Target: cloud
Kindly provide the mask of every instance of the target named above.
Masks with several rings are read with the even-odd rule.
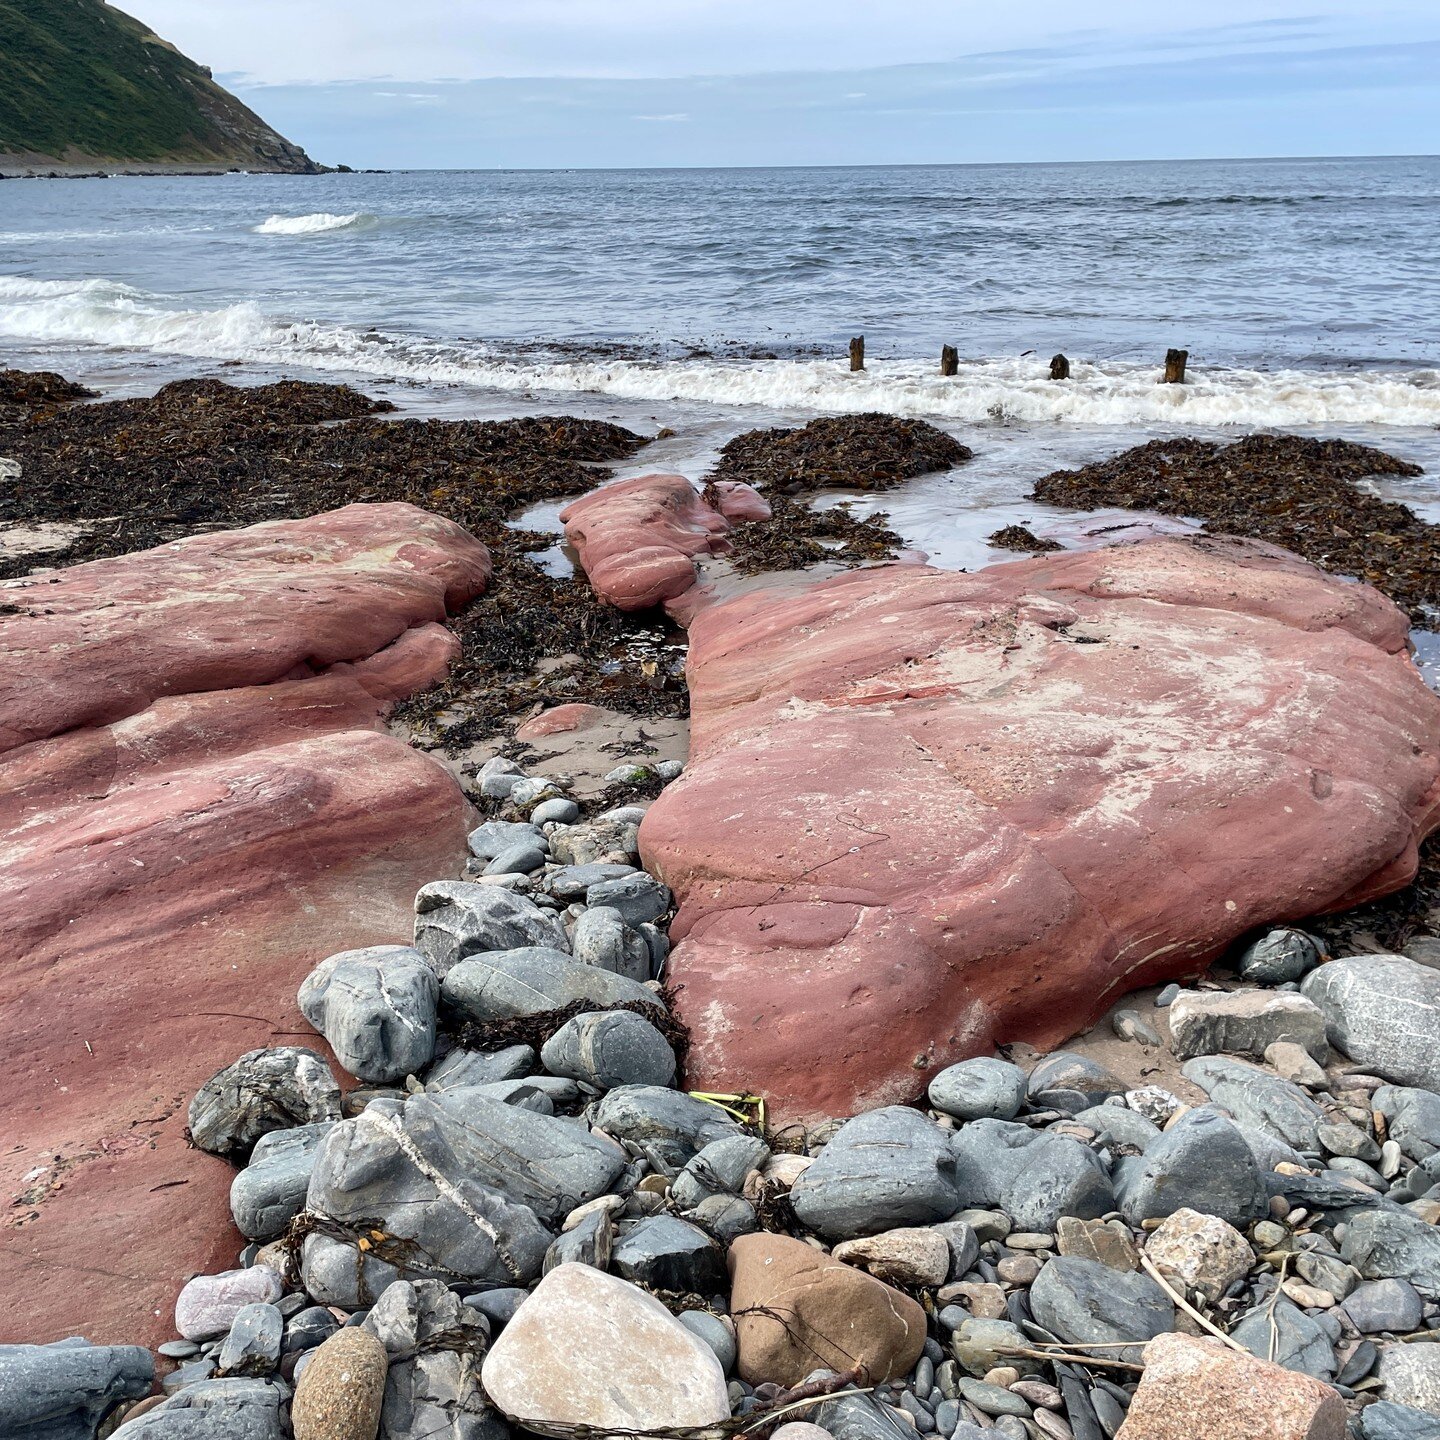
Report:
[[[655,123],[677,123],[688,122],[691,118],[689,114],[684,112],[662,114],[649,114],[633,115],[631,119],[642,122]]]

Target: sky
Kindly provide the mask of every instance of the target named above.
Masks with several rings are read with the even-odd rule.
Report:
[[[1435,153],[1440,146],[1440,5],[1434,0],[1209,0],[1204,6],[1159,4],[1151,0],[786,0],[403,0],[120,0],[121,5],[203,64],[279,130],[323,162],[387,168],[447,168],[940,163]]]

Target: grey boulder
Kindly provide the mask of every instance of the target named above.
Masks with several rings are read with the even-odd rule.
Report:
[[[673,1216],[656,1215],[640,1221],[616,1241],[611,1252],[611,1269],[621,1277],[653,1291],[708,1296],[729,1290],[725,1253],[701,1228]]]
[[[222,1440],[281,1440],[289,1431],[282,1421],[282,1401],[287,1393],[276,1385],[257,1379],[232,1378],[203,1380],[187,1386],[135,1420],[127,1421],[118,1433],[124,1440]]]
[[[1378,1374],[1385,1399],[1392,1403],[1411,1407],[1440,1417],[1440,1347],[1435,1344],[1405,1344],[1397,1343],[1381,1347]]]
[[[586,1013],[568,1020],[542,1047],[541,1060],[550,1074],[584,1082],[603,1091],[623,1085],[672,1086],[676,1077],[675,1056],[667,1039],[642,1015],[628,1009]]]
[[[769,1156],[769,1147],[763,1139],[750,1135],[735,1135],[710,1143],[691,1160],[671,1185],[671,1198],[683,1209],[691,1209],[713,1195],[740,1195],[746,1177],[751,1171],[760,1167]]]
[[[237,1227],[247,1239],[262,1242],[278,1238],[303,1207],[318,1148],[336,1122],[327,1121],[291,1129],[272,1131],[257,1141],[247,1166],[236,1174],[230,1189],[230,1207]]]
[[[1267,1304],[1258,1307],[1233,1327],[1232,1337],[1260,1359],[1270,1359],[1285,1368],[1302,1372],[1327,1382],[1333,1379],[1337,1369],[1334,1345],[1340,1335],[1339,1322],[1332,1316],[1316,1319],[1282,1297],[1273,1307]]]
[[[639,924],[656,922],[668,913],[674,901],[669,888],[642,870],[629,875],[599,881],[588,889],[586,900],[587,906],[612,908],[618,912],[629,926],[638,928]]]
[[[1108,1102],[1079,1112],[1073,1117],[1075,1122],[1096,1131],[1097,1143],[1112,1146],[1124,1146],[1141,1152],[1161,1134],[1160,1128],[1145,1116],[1127,1106]]]
[[[1270,1198],[1264,1177],[1239,1128],[1219,1115],[1196,1109],[1182,1116],[1169,1130],[1157,1136],[1140,1156],[1121,1160],[1114,1175],[1120,1210],[1133,1227],[1148,1219],[1164,1219],[1183,1207],[1220,1218],[1239,1229],[1268,1216]]]
[[[1329,1059],[1325,1017],[1313,1002],[1294,992],[1255,990],[1220,991],[1182,990],[1167,1011],[1174,1053],[1183,1060],[1203,1055],[1235,1054],[1261,1060],[1270,1044],[1289,1043],[1300,1045],[1319,1063]]]
[[[987,1118],[1011,1121],[1024,1105],[1027,1091],[1027,1079],[1021,1068],[1002,1060],[986,1057],[979,1057],[952,1065],[940,1071],[929,1083],[928,1096],[930,1107],[963,1121]]]
[[[1440,972],[1401,955],[1368,955],[1332,961],[1309,974],[1301,990],[1324,1013],[1330,1042],[1351,1058],[1389,1081],[1433,1091],[1440,1090]]]
[[[1205,1056],[1189,1060],[1182,1066],[1182,1074],[1205,1091],[1214,1103],[1231,1113],[1237,1121],[1266,1133],[1299,1151],[1318,1154],[1317,1127],[1327,1119],[1321,1107],[1300,1087],[1245,1062],[1224,1057]]]
[[[602,1009],[632,1002],[664,1010],[656,994],[641,984],[606,970],[574,961],[566,952],[545,948],[523,948],[479,955],[455,964],[441,984],[444,1003],[470,1020],[485,1022],[543,1013],[580,1002]]]
[[[1384,1086],[1373,1094],[1373,1108],[1385,1117],[1389,1137],[1399,1144],[1404,1154],[1417,1161],[1423,1161],[1440,1151],[1440,1096],[1428,1090],[1396,1086]]]
[[[584,900],[590,887],[603,881],[616,879],[636,873],[635,867],[623,864],[597,863],[581,865],[567,865],[551,872],[544,881],[544,889],[557,899],[567,902]]]
[[[923,1225],[949,1218],[961,1207],[956,1182],[956,1164],[947,1133],[916,1111],[897,1105],[859,1115],[841,1127],[810,1166],[797,1177],[789,1196],[801,1223],[831,1240],[847,1239],[905,1226]]]
[[[1357,1330],[1363,1334],[1408,1333],[1420,1327],[1423,1316],[1423,1301],[1414,1287],[1404,1279],[1380,1279],[1366,1282],[1356,1287],[1344,1300],[1343,1309]]]
[[[93,1440],[96,1428],[117,1403],[149,1394],[154,1377],[154,1361],[148,1350],[134,1346],[92,1346],[82,1340],[74,1339],[47,1345],[0,1345],[0,1436],[15,1440]]]
[[[611,1089],[600,1101],[594,1111],[594,1127],[642,1154],[667,1174],[674,1175],[710,1142],[743,1133],[738,1123],[717,1106],[677,1091],[655,1086],[626,1085]]]
[[[250,1051],[206,1081],[190,1104],[188,1118],[191,1137],[197,1148],[233,1159],[244,1159],[264,1133],[340,1118],[340,1089],[326,1062],[318,1053],[307,1048],[286,1046]]]
[[[1440,1440],[1440,1418],[1425,1411],[1387,1401],[1379,1401],[1364,1408],[1358,1416],[1358,1431],[1363,1440]]]
[[[276,1368],[281,1352],[284,1324],[280,1310],[271,1303],[252,1303],[241,1308],[233,1321],[217,1358],[219,1372],[225,1376],[266,1376]]]
[[[422,953],[406,946],[377,946],[334,954],[315,967],[301,985],[298,996],[300,1012],[326,1038],[344,1070],[366,1083],[381,1084],[403,1079],[428,1065],[434,1053],[439,982]]]
[[[1126,1092],[1126,1084],[1098,1062],[1071,1052],[1059,1051],[1043,1057],[1030,1072],[1027,1085],[1028,1098],[1038,1107],[1055,1109],[1072,1114]]]
[[[387,1440],[506,1440],[508,1429],[490,1405],[480,1383],[480,1363],[488,1345],[490,1327],[486,1316],[463,1302],[438,1280],[393,1283],[381,1294],[362,1324],[383,1344],[389,1358],[379,1432]]]
[[[1105,1351],[1116,1358],[1138,1362],[1143,1342],[1175,1329],[1175,1308],[1163,1289],[1145,1273],[1117,1271],[1099,1262],[1072,1256],[1055,1258],[1047,1262],[1030,1288],[1030,1306],[1037,1323],[1064,1341],[1076,1344],[1109,1346],[1131,1341],[1139,1342],[1132,1347]]]
[[[526,898],[497,886],[457,881],[440,881],[424,886],[416,895],[415,947],[424,955],[442,982],[455,965],[473,955],[538,946],[563,951],[568,947],[564,927],[557,916],[542,909]]]
[[[649,944],[626,921],[619,910],[606,906],[588,908],[578,919],[571,934],[571,953],[577,962],[596,967],[641,983],[651,978],[651,958]]]
[[[1440,1231],[1410,1212],[1398,1207],[1376,1205],[1355,1210],[1347,1216],[1345,1232],[1340,1247],[1342,1258],[1367,1279],[1401,1278],[1409,1281],[1418,1290],[1432,1298],[1440,1298]]]
[[[1320,962],[1320,953],[1315,941],[1304,932],[1289,928],[1277,928],[1260,937],[1245,948],[1235,960],[1235,967],[1240,977],[1253,984],[1272,986],[1298,981]]]
[[[548,849],[546,838],[538,825],[531,823],[500,821],[485,822],[468,834],[467,846],[475,858],[490,861],[507,850],[523,845],[533,846],[544,851]],[[506,792],[507,798],[511,788],[525,777],[516,775]]]
[[[528,1076],[534,1069],[538,1060],[535,1050],[529,1045],[517,1044],[495,1051],[453,1050],[429,1069],[424,1078],[426,1091],[437,1091],[494,1083]]]
[[[956,1131],[951,1142],[955,1185],[961,1207],[973,1208],[996,1207],[1006,1212],[1019,1230],[1052,1232],[1062,1215],[1093,1220],[1113,1209],[1115,1201],[1110,1179],[1095,1152],[1072,1137],[997,1120],[977,1120]]]

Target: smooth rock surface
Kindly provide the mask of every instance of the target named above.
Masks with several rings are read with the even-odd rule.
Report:
[[[1268,1215],[1269,1197],[1263,1173],[1238,1127],[1218,1114],[1198,1109],[1188,1112],[1147,1146],[1142,1156],[1123,1159],[1115,1170],[1115,1186],[1120,1209],[1132,1224],[1168,1216],[1185,1207],[1219,1217],[1240,1229]]]
[[[483,1386],[494,1404],[518,1424],[528,1420],[555,1424],[588,1426],[598,1431],[681,1429],[715,1424],[729,1417],[730,1407],[723,1370],[709,1346],[677,1320],[657,1300],[629,1283],[584,1265],[565,1264],[550,1272],[516,1311],[485,1358],[482,1369]]]
[[[798,1384],[819,1367],[845,1372],[858,1365],[871,1383],[881,1383],[909,1373],[921,1355],[926,1335],[925,1313],[916,1302],[877,1279],[799,1241],[770,1233],[741,1237],[730,1247],[731,1309],[735,1316],[739,1350],[738,1373],[752,1385],[768,1381],[787,1386]]]
[[[642,1015],[632,1011],[604,1011],[577,1016],[567,1022],[542,1046],[541,1061],[552,1074],[577,1079],[604,1091],[622,1085],[669,1087],[676,1078],[675,1055],[665,1037]]]
[[[1174,1328],[1175,1308],[1160,1286],[1144,1273],[1124,1273],[1097,1262],[1070,1256],[1049,1260],[1030,1289],[1030,1302],[1036,1321],[1066,1342],[1089,1345],[1114,1345],[1127,1341],[1143,1342]],[[1139,1345],[1107,1351],[1120,1359],[1139,1359]]]
[[[691,1028],[690,1081],[704,1090],[731,1091],[764,1077],[772,1110],[780,1119],[834,1116],[919,1098],[929,1076],[1002,1040],[1055,1045],[1129,990],[1193,972],[1259,925],[1354,904],[1399,888],[1416,872],[1418,840],[1440,823],[1440,704],[1405,655],[1407,619],[1375,590],[1333,579],[1273,546],[1209,537],[1165,539],[992,566],[973,575],[906,564],[856,571],[784,592],[760,590],[700,609],[690,628],[691,755],[684,774],[652,804],[642,826],[642,854],[679,900],[670,975],[678,985],[678,1017]]]
[[[1330,1387],[1310,1378],[1237,1352],[1214,1341],[1167,1333],[1151,1341],[1144,1349],[1145,1373],[1115,1440],[1346,1440],[1345,1405]]]
[[[304,1206],[307,1189],[320,1144],[335,1122],[329,1121],[269,1132],[258,1141],[247,1166],[236,1174],[230,1188],[230,1207],[236,1226],[247,1239],[263,1242],[277,1238]]]
[[[384,730],[392,703],[442,678],[458,644],[437,621],[482,589],[490,568],[485,548],[457,526],[405,505],[356,505],[321,516],[211,534],[0,586],[0,598],[21,612],[0,617],[0,869],[0,998],[11,1042],[0,1059],[12,1133],[24,1146],[0,1154],[0,1190],[25,1197],[32,1217],[0,1251],[0,1292],[33,1294],[27,1316],[0,1315],[0,1339],[56,1338],[82,1328],[96,1340],[165,1340],[173,1298],[188,1273],[224,1268],[238,1246],[227,1221],[228,1170],[184,1145],[185,1107],[206,1078],[247,1050],[304,1029],[293,1000],[302,977],[325,954],[403,937],[415,888],[458,867],[470,807],[449,771]]]
[[[930,1083],[926,1094],[932,1107],[963,1121],[985,1118],[1012,1120],[1019,1111],[1026,1097],[1026,1076],[1018,1067],[1004,1061],[988,1057],[977,1057],[943,1069]]]
[[[1303,994],[1323,1011],[1331,1042],[1353,1060],[1395,1084],[1440,1091],[1440,971],[1398,955],[1366,955],[1329,962],[1310,974],[1302,986]]]
[[[638,982],[571,958],[566,952],[545,948],[525,948],[476,955],[457,963],[446,975],[441,988],[444,1002],[467,1018],[482,1022],[540,1013],[583,1001],[600,1008],[632,1002],[663,1010],[657,995]]]
[[[186,1284],[177,1298],[175,1309],[175,1328],[185,1339],[202,1340],[225,1334],[241,1310],[252,1304],[273,1304],[280,1299],[282,1291],[280,1277],[268,1267],[257,1265],[245,1269],[229,1271],[221,1274],[195,1277]]]
[[[78,1339],[51,1345],[0,1345],[0,1434],[18,1440],[92,1440],[97,1426],[112,1408],[121,1401],[147,1395],[154,1380],[154,1360],[144,1348],[132,1346],[92,1346]]]

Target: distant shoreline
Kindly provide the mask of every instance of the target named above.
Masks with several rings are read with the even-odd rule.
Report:
[[[209,165],[193,161],[128,161],[86,156],[73,161],[60,161],[24,153],[0,153],[0,179],[36,179],[59,178],[69,179],[190,176],[209,177],[237,174],[291,175],[302,177],[339,173],[354,173],[347,167],[329,167],[315,164],[311,169],[272,167],[217,163]]]

